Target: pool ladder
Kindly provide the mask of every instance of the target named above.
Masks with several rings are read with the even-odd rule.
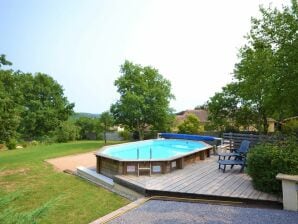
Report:
[[[149,167],[140,167],[140,162],[138,162],[138,166],[137,173],[138,177],[140,175],[140,171],[147,170],[149,170],[149,174],[151,177],[151,160],[150,162],[149,160]],[[139,161],[139,148],[137,148],[137,158]],[[150,147],[150,160],[153,158],[152,157],[152,150]]]
[[[139,176],[140,175],[140,171],[144,171],[145,169],[145,171],[149,170],[149,174],[151,177],[151,162],[149,162],[149,167],[140,167],[140,162],[138,162],[138,168],[137,172],[138,170],[137,175]]]

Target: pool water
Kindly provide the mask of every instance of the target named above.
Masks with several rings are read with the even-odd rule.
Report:
[[[191,153],[195,151],[199,151],[201,149],[205,149],[207,145],[203,142],[187,140],[165,139],[158,139],[154,140],[149,140],[131,143],[127,143],[113,146],[109,146],[108,148],[101,152],[104,155],[111,157],[118,158],[122,160],[157,160],[166,159],[183,155]]]

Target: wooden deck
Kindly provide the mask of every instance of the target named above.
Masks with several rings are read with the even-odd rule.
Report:
[[[228,166],[225,173],[218,169],[217,156],[213,156],[210,158],[187,166],[180,170],[177,170],[167,174],[147,176],[118,175],[115,177],[121,181],[145,190],[151,190],[169,192],[178,193],[195,194],[214,197],[222,197],[268,201],[281,202],[281,198],[276,196],[261,192],[254,189],[250,177],[244,173],[239,173],[240,167],[236,166],[231,170]]]

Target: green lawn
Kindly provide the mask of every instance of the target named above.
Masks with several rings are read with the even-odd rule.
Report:
[[[77,142],[47,145],[40,145],[23,149],[7,151],[0,151],[0,223],[88,223],[130,202],[129,201],[115,194],[72,175],[56,172],[51,165],[48,164],[43,160],[66,155],[92,151],[99,148],[104,145],[102,141],[81,141]]]

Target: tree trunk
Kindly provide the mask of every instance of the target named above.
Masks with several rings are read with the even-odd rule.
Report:
[[[106,140],[106,130],[104,130],[104,139],[105,145],[107,141]]]
[[[107,127],[105,124],[104,131],[104,139],[105,145],[107,142],[106,137]]]
[[[269,127],[266,115],[263,114],[263,128],[264,134],[267,134],[268,132],[268,125]]]

